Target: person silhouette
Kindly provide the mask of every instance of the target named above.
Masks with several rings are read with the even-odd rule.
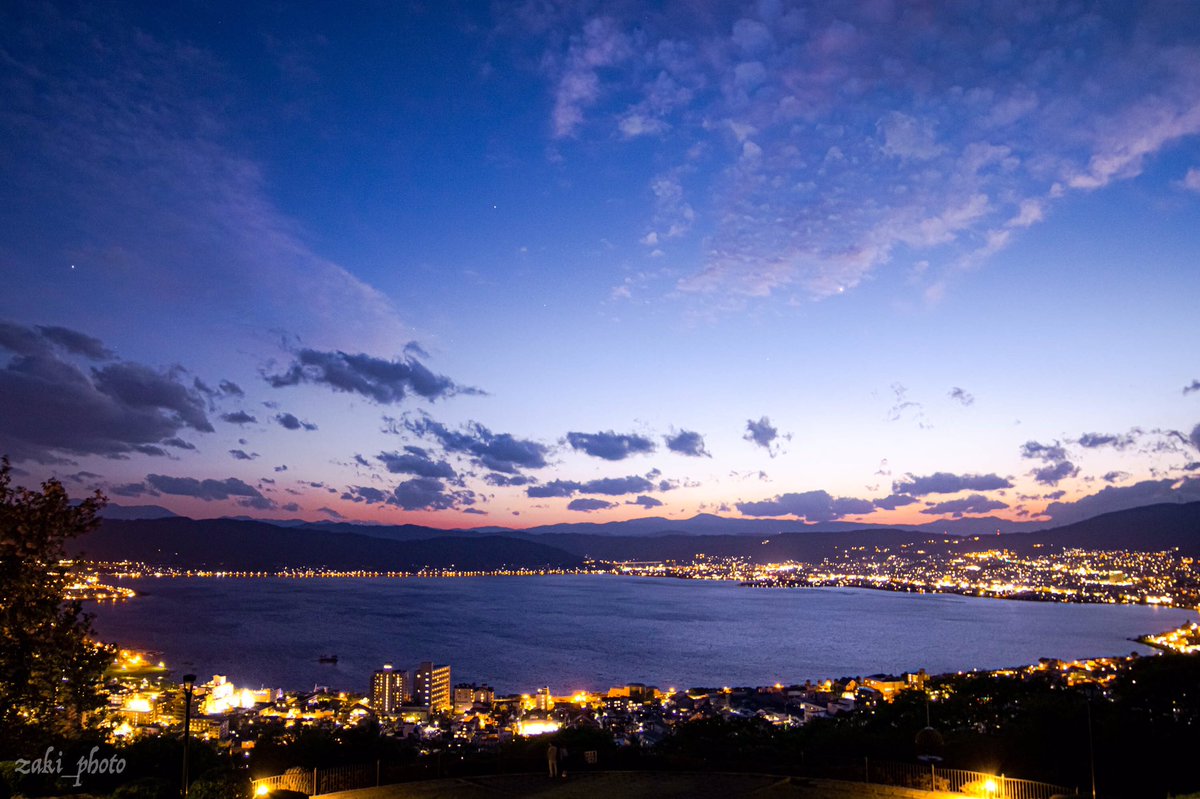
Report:
[[[558,777],[559,749],[551,742],[547,748],[547,758],[550,778]]]

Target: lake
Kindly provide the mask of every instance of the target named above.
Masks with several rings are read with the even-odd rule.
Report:
[[[1194,611],[1151,607],[1018,602],[938,594],[912,594],[856,589],[751,589],[735,583],[591,575],[573,576],[422,579],[153,578],[124,582],[142,595],[127,603],[90,605],[101,639],[159,652],[175,672],[193,671],[203,679],[222,673],[240,686],[303,689],[316,685],[366,692],[371,673],[387,661],[407,669],[426,659],[451,664],[453,682],[487,682],[502,693],[527,692],[546,685],[558,693],[641,682],[663,687],[757,685],[925,669],[931,673],[1028,664],[1041,657],[1074,658],[1152,651],[1128,639],[1172,628],[1195,617]],[[335,666],[316,662],[326,653],[339,656]]]

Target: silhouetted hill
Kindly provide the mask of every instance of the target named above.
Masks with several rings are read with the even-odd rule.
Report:
[[[1070,547],[1084,547],[1094,549],[1135,549],[1141,551],[1161,551],[1178,547],[1183,555],[1200,556],[1200,502],[1183,504],[1159,504],[1112,512],[1083,521],[1032,534],[1038,540]]]
[[[672,533],[618,535],[583,532],[572,526],[537,529],[566,529],[562,532],[512,531],[502,534],[443,530],[418,526],[365,526],[342,523],[307,524],[301,527],[280,527],[269,523],[231,519],[190,520],[181,517],[151,520],[104,520],[100,530],[76,543],[89,557],[112,560],[129,559],[173,565],[237,568],[274,568],[300,566],[409,570],[426,566],[488,569],[506,565],[576,565],[584,558],[612,561],[688,561],[700,554],[719,557],[743,557],[761,562],[794,560],[816,562],[848,547],[889,548],[912,543],[934,552],[951,545],[959,551],[1000,547],[1029,552],[1034,545],[1155,551],[1178,547],[1182,553],[1200,557],[1200,503],[1156,505],[1110,513],[1062,527],[1030,532],[964,536],[932,531],[891,528],[860,528],[839,532],[789,532],[784,522],[764,536]]]
[[[763,537],[785,533],[849,532],[863,530],[889,530],[898,529],[935,534],[948,533],[962,535],[988,534],[998,532],[1004,533],[1037,530],[1038,524],[1028,522],[1013,522],[993,517],[984,517],[941,520],[920,525],[878,525],[839,521],[811,523],[792,520],[727,518],[710,514],[699,514],[688,519],[674,520],[658,517],[648,517],[608,523],[579,522],[545,525],[519,530],[491,527],[478,529],[482,531],[509,533],[520,532],[539,535],[556,534],[578,534],[624,536],[656,536],[676,534],[691,535],[738,535]]]
[[[164,507],[156,505],[136,505],[128,506],[110,503],[101,511],[101,516],[106,519],[146,519],[175,518],[179,515]]]
[[[581,558],[544,543],[499,536],[453,535],[416,541],[402,542],[349,533],[334,535],[324,531],[284,528],[265,523],[227,519],[194,520],[179,518],[150,520],[105,520],[97,531],[73,542],[72,553],[100,560],[132,560],[172,566],[254,570],[321,566],[340,569],[411,570],[425,568],[493,569],[508,566],[576,566]]]

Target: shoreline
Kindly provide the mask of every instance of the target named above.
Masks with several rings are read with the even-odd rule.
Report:
[[[736,583],[739,587],[762,589],[798,589],[853,588],[893,593],[954,595],[972,598],[1053,604],[1141,606],[1200,611],[1200,607],[1142,596],[1138,601],[1122,601],[1112,598],[1080,596],[1048,590],[1001,593],[979,588],[972,589],[924,584],[904,584],[875,580],[815,583],[798,581],[745,580],[736,577],[722,578],[702,578],[679,574],[642,574],[613,570],[584,569],[566,570],[501,569],[464,571],[448,570],[406,572],[402,571],[326,570],[318,568],[266,571],[229,571],[206,569],[148,569],[131,572],[97,569],[97,573],[109,579],[129,581],[176,579],[248,580],[255,579],[395,579],[465,579],[495,577],[608,576],[650,579]],[[134,595],[85,598],[121,602],[149,592],[130,592]]]
[[[525,691],[546,683],[570,691],[583,687],[602,688],[630,681],[654,682],[661,679],[669,682],[657,685],[705,685],[706,684],[766,685],[835,675],[899,673],[925,667],[933,673],[988,672],[1012,668],[1013,663],[1036,664],[1041,657],[1059,660],[1096,659],[1100,657],[1129,657],[1131,649],[1123,646],[1125,641],[1138,644],[1137,651],[1141,657],[1161,650],[1142,639],[1169,628],[1187,627],[1196,617],[1192,608],[1163,607],[1168,619],[1158,613],[1158,606],[1136,605],[1142,610],[1099,611],[1099,607],[1119,603],[1041,603],[1090,605],[1100,613],[1133,613],[1116,617],[1129,620],[1118,625],[1122,632],[1103,640],[1104,636],[1083,637],[1070,646],[1058,645],[1053,635],[1028,640],[1017,649],[994,651],[996,647],[972,647],[972,657],[947,659],[935,658],[931,661],[903,648],[880,649],[879,657],[849,657],[830,640],[831,647],[813,644],[811,656],[785,662],[779,658],[746,659],[730,652],[713,662],[697,663],[694,646],[677,650],[655,645],[652,639],[645,639],[648,647],[636,647],[636,655],[623,649],[597,661],[594,668],[567,655],[560,639],[550,644],[559,648],[546,652],[548,661],[531,671],[519,667],[519,664],[503,660],[495,667],[481,659],[471,646],[440,636],[431,638],[417,647],[454,665],[457,681],[477,679],[499,686],[525,686]],[[163,625],[155,620],[159,614],[151,609],[160,606],[156,603],[147,606],[147,610],[115,610],[135,619],[142,613],[155,613],[143,617],[149,624],[121,625],[117,629],[106,628],[101,615],[98,626],[101,640],[117,640],[125,645],[164,651],[168,660],[185,665],[192,671],[206,671],[210,669],[246,679],[253,685],[303,686],[314,684],[361,690],[370,665],[392,659],[390,650],[352,636],[333,637],[309,651],[307,646],[296,648],[285,641],[280,651],[285,653],[290,665],[284,668],[273,668],[254,651],[247,652],[248,657],[232,654],[214,643],[210,651],[208,642],[201,647],[185,644],[183,649],[171,645],[174,640],[168,630],[161,635]],[[875,588],[897,596],[900,605],[887,601],[882,607],[879,603],[884,595],[864,590],[865,586],[803,586],[812,588],[843,588],[843,591],[821,592],[827,595],[814,605],[798,597],[795,601],[770,601],[765,605],[747,595],[741,602],[745,609],[773,606],[770,618],[782,619],[787,607],[822,607],[823,602],[842,609],[839,618],[859,607],[895,608],[906,617],[907,602],[917,602],[936,617],[949,613],[960,620],[982,613],[981,620],[996,617],[1002,620],[1025,611],[985,611],[985,605],[973,605],[969,601],[999,597],[979,597],[963,593],[963,604],[930,605],[922,603],[922,599],[901,599],[906,594],[909,596],[957,592],[895,591]],[[181,596],[242,596],[236,583],[203,583],[203,578],[185,581],[189,586],[170,587],[174,579],[161,586],[161,593],[152,589],[149,594],[170,597],[183,590]],[[459,590],[444,580],[425,578],[433,594],[415,586],[394,596],[458,597]],[[685,609],[693,595],[686,588],[670,591],[676,580],[658,579],[660,588],[645,596],[675,597],[667,606]],[[254,589],[253,593],[245,595],[265,599],[267,596],[286,602],[292,590],[289,579],[263,582],[275,582],[275,588]],[[742,592],[728,580],[710,581],[710,591],[701,590],[699,596],[734,598]],[[375,583],[365,596],[392,597],[389,580],[370,579],[362,583]],[[340,666],[316,666],[318,655],[330,652],[340,655]],[[607,580],[590,580],[592,589],[583,595],[607,594]],[[1079,611],[1082,629],[1096,626],[1090,611]],[[546,595],[535,584],[520,590],[528,599]],[[1069,610],[1036,611],[1036,617],[1052,620]],[[341,591],[325,580],[326,588],[314,587],[319,593],[311,596],[333,596],[329,591]],[[489,594],[493,591],[485,585],[469,589],[466,596]],[[637,586],[642,581],[625,581],[631,596],[643,596]],[[562,579],[547,582],[569,591],[575,581]],[[507,592],[508,581],[497,581],[496,590]],[[1063,622],[1048,622],[1056,630]],[[871,594],[882,598],[872,601]],[[718,610],[715,619],[724,615]],[[938,606],[955,610],[938,610]]]

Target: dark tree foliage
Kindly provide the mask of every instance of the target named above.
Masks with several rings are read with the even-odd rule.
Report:
[[[252,794],[250,779],[244,772],[225,767],[219,767],[204,774],[189,787],[188,796],[192,799],[251,799]]]
[[[79,601],[64,601],[64,590],[69,578],[69,567],[63,564],[66,541],[94,529],[106,500],[99,492],[74,506],[58,480],[44,482],[40,491],[11,486],[11,466],[5,457],[0,460],[0,755],[12,756],[15,751],[29,751],[50,741],[75,740],[88,733],[98,722],[96,711],[104,705],[103,672],[111,660],[111,650],[92,641],[91,615],[82,613]]]

